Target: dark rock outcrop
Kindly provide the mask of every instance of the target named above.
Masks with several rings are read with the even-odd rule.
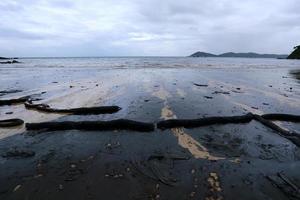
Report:
[[[9,60],[11,61],[0,62],[0,64],[9,64],[22,63],[16,60]]]
[[[0,57],[0,60],[5,60],[18,59],[17,57],[10,58],[6,57]]]
[[[294,46],[294,51],[286,58],[288,59],[300,59],[300,45],[299,45],[295,47]]]

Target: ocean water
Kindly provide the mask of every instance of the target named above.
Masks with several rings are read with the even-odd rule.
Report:
[[[275,59],[247,58],[203,58],[181,57],[87,57],[83,58],[77,57],[79,58],[22,58],[18,60],[23,63],[18,64],[6,65],[1,65],[0,69],[7,68],[82,68],[91,68],[114,69],[121,69],[144,68],[295,68],[300,67],[300,61],[296,60]]]
[[[204,71],[209,71],[212,78],[223,79],[229,81],[232,79],[242,77],[251,81],[255,80],[263,82],[268,79],[272,80],[282,76],[289,76],[291,72],[296,71],[300,69],[300,61],[298,60],[247,58],[203,58],[181,57],[101,57],[81,58],[20,58],[18,64],[0,65],[0,90],[18,89],[25,90],[31,90],[38,86],[42,86],[56,82],[72,82],[79,81],[83,79],[92,79],[99,75],[105,73],[109,76],[114,77],[114,73],[128,73],[130,77],[134,74],[139,74],[143,75],[145,71],[166,75],[173,70],[180,78],[181,74],[189,73],[193,75],[206,73]],[[238,74],[228,73],[230,72],[237,72]],[[137,79],[142,76],[136,75]]]

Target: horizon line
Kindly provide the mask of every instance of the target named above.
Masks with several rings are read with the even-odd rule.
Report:
[[[194,54],[198,52],[207,53],[215,55],[220,55],[228,53],[232,53],[241,54],[246,53],[244,54],[251,53],[263,55],[290,55],[287,53],[266,53],[248,52],[238,52],[230,51],[218,54],[214,53],[210,53],[205,51],[196,51],[193,53],[188,55],[182,56],[163,55],[137,55],[131,56],[127,55],[115,56],[0,56],[1,57],[11,59],[18,58],[16,59],[21,59],[40,58],[80,58],[116,58],[141,57],[189,57]]]

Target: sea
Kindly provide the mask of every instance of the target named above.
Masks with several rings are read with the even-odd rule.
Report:
[[[116,69],[149,68],[225,68],[295,68],[300,67],[300,61],[298,60],[277,59],[267,58],[219,58],[207,57],[203,58],[185,57],[53,57],[49,58],[45,57],[46,58],[21,58],[17,59],[22,63],[7,65],[0,65],[0,69],[15,68],[86,68]]]

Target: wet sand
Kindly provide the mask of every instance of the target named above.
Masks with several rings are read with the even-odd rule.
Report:
[[[300,188],[300,149],[289,141],[257,122],[253,121],[247,124],[216,125],[192,129],[178,128],[163,131],[159,129],[149,133],[129,131],[26,131],[24,127],[0,129],[0,152],[2,156],[12,149],[34,151],[35,155],[25,158],[0,157],[0,199],[181,199],[286,199],[293,198],[277,187],[266,177],[275,176],[281,171]],[[2,69],[1,82],[6,84],[0,90],[17,89],[23,92],[2,95],[1,100],[35,94],[40,99],[39,103],[45,103],[56,108],[67,108],[112,105],[120,106],[122,110],[113,114],[79,116],[43,113],[25,109],[24,105],[0,106],[0,119],[21,118],[26,122],[107,120],[123,118],[147,122],[157,122],[163,119],[197,118],[211,116],[227,116],[244,114],[250,112],[259,114],[270,113],[279,113],[300,114],[300,80],[287,68],[208,68],[173,68],[100,69],[94,68],[88,69],[80,68],[60,69],[56,68]],[[280,126],[290,130],[300,131],[300,124],[285,122],[275,122]],[[161,159],[154,158],[157,154],[166,156]],[[181,155],[186,159],[174,159]],[[204,85],[208,86],[198,86],[194,83]]]

